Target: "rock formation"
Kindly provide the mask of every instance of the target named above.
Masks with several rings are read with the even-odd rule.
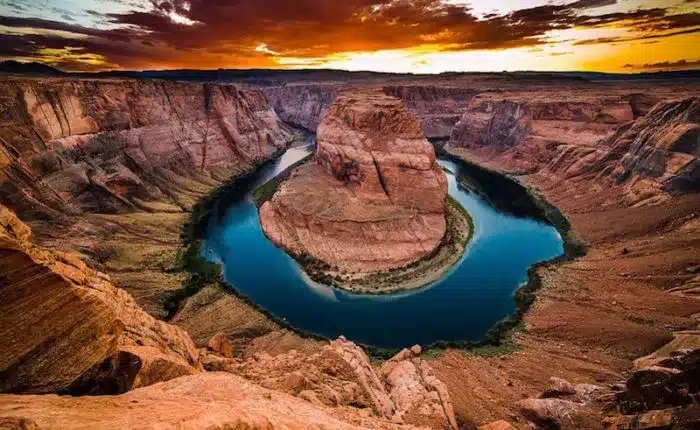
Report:
[[[646,362],[646,367],[636,366],[633,373],[625,382],[614,387],[614,393],[608,397],[607,408],[611,415],[605,421],[608,428],[624,428],[639,423],[640,428],[657,428],[680,429],[700,421],[700,353],[700,349],[682,349],[671,351],[668,357],[658,357],[650,362]]]
[[[304,354],[295,350],[274,356],[264,353],[258,353],[251,359],[243,361],[235,372],[265,387],[290,393],[319,406],[351,406],[373,411],[374,415],[389,419],[393,422],[426,426],[434,428],[457,428],[452,402],[445,385],[435,375],[430,365],[420,357],[420,348],[405,349],[375,370],[366,354],[359,346],[341,337],[313,354]]]
[[[582,414],[583,410],[598,398],[605,388],[590,384],[578,384],[574,385],[560,378],[552,377],[549,382],[549,387],[536,398],[530,398],[518,401],[516,405],[527,420],[534,424],[535,428],[564,428],[575,427],[575,417]]]
[[[197,351],[188,333],[179,328],[154,319],[139,308],[129,294],[111,284],[108,276],[87,267],[77,256],[48,250],[32,245],[30,229],[4,207],[0,206],[0,284],[0,298],[3,305],[0,321],[2,332],[0,339],[0,392],[95,394],[114,394],[201,371]]]
[[[383,87],[383,91],[388,95],[399,98],[404,102],[408,110],[417,117],[427,138],[444,139],[450,136],[453,128],[467,108],[471,99],[478,94],[478,90],[456,86],[420,85],[393,85]]]
[[[476,97],[453,131],[449,147],[466,148],[482,155],[502,157],[506,168],[520,172],[535,173],[555,179],[596,181],[600,178],[609,178],[613,183],[625,185],[625,192],[631,204],[650,203],[655,199],[664,198],[659,192],[696,192],[699,186],[700,122],[700,101],[696,98],[666,101],[651,107],[638,101],[638,97],[571,97],[568,101],[529,95],[529,100],[518,94],[510,96],[485,94]]]
[[[338,85],[331,84],[321,85],[291,85],[268,87],[261,88],[267,98],[277,114],[283,121],[303,127],[310,131],[316,131],[321,121],[326,115],[328,109],[340,90]]]
[[[0,202],[22,213],[23,217],[42,217],[89,212],[118,212],[161,209],[151,202],[166,202],[174,211],[192,203],[180,194],[200,188],[210,188],[230,177],[235,167],[250,166],[268,159],[292,141],[292,132],[279,119],[261,92],[223,85],[191,84],[142,80],[79,80],[57,79],[4,79],[0,86],[0,110],[3,120],[0,126]]]
[[[5,428],[29,428],[54,429],[73,428],[78,422],[82,428],[106,429],[139,428],[181,429],[220,428],[261,430],[266,429],[336,429],[341,430],[362,429],[409,430],[417,428],[358,413],[355,408],[322,408],[290,395],[263,388],[233,374],[219,372],[183,377],[150,387],[140,388],[120,396],[78,397],[61,397],[54,395],[16,395],[0,397],[0,418],[0,427]]]
[[[622,127],[611,137],[600,144],[611,148],[601,164],[611,159],[618,163],[609,175],[618,183],[640,179],[650,182],[651,187],[674,193],[695,192],[700,191],[700,120],[700,98],[689,98],[684,100],[661,102],[648,113],[632,123]]]
[[[271,201],[264,204],[260,211],[260,219],[265,233],[272,241],[294,254],[306,254],[344,270],[367,272],[400,267],[428,255],[438,247],[446,229],[444,212],[447,187],[446,178],[436,161],[434,150],[423,134],[419,124],[405,108],[400,100],[387,96],[377,90],[352,90],[339,95],[318,129],[315,162],[297,168],[281,186]]]
[[[418,119],[427,138],[449,138],[452,129],[467,108],[470,100],[477,94],[478,90],[456,86],[447,86],[430,84],[396,85],[378,85],[374,88],[380,87],[387,95],[402,99],[407,109]],[[328,112],[328,109],[338,93],[348,85],[335,83],[307,84],[300,83],[291,85],[262,87],[263,91],[281,119],[287,122],[315,131]]]
[[[452,131],[449,144],[453,146],[502,155],[511,160],[514,169],[527,172],[537,171],[555,158],[555,151],[561,146],[571,142],[578,147],[588,148],[601,138],[608,136],[620,125],[634,118],[632,109],[628,101],[616,96],[599,97],[568,95],[554,96],[550,94],[511,94],[485,93],[474,98],[460,120]]]

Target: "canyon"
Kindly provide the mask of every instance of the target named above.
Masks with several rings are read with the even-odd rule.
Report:
[[[189,83],[147,79],[3,76],[0,86],[0,260],[3,299],[1,375],[0,423],[11,428],[60,428],[79,421],[87,428],[247,426],[253,428],[472,428],[493,423],[489,428],[598,428],[654,421],[659,428],[686,428],[697,420],[697,351],[700,347],[700,234],[698,184],[700,145],[700,85],[693,82],[595,82],[559,77],[457,74],[444,76],[338,78],[315,82],[297,78],[271,85],[232,83]],[[521,326],[500,344],[484,348],[425,351],[418,346],[398,352],[386,361],[371,360],[351,339],[324,340],[298,335],[214,281],[188,294],[172,313],[164,308],[192,277],[180,267],[182,227],[193,222],[188,213],[203,197],[235,176],[242,177],[300,139],[296,126],[318,131],[318,163],[301,169],[336,181],[352,179],[352,170],[334,156],[349,149],[338,136],[354,135],[338,107],[331,105],[347,85],[369,92],[379,100],[398,96],[438,148],[456,157],[511,176],[562,210],[586,253],[573,260],[539,265],[532,270],[541,284]],[[436,210],[442,198],[428,199],[415,211]],[[416,122],[403,131],[425,145]],[[287,182],[263,212],[281,202]],[[361,109],[348,117],[364,119]],[[428,173],[439,179],[431,162]]]

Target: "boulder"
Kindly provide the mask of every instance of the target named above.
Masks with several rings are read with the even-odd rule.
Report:
[[[225,358],[233,358],[233,346],[230,340],[222,333],[217,333],[208,343],[207,348],[212,351],[220,355]]]
[[[563,379],[555,377],[551,377],[549,381],[549,385],[547,389],[540,395],[541,398],[545,398],[558,397],[576,394],[577,391],[573,385],[567,381]]]
[[[516,402],[516,405],[524,417],[536,425],[546,428],[561,428],[562,426],[569,425],[573,423],[572,417],[581,409],[582,405],[571,401],[551,398],[543,399],[538,399],[530,398]]]
[[[514,426],[508,422],[503,420],[493,422],[478,427],[478,430],[517,430]]]

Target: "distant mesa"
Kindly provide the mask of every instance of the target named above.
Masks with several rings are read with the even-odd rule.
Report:
[[[0,73],[28,75],[65,75],[66,73],[53,67],[37,62],[21,62],[13,60],[9,60],[0,62]]]

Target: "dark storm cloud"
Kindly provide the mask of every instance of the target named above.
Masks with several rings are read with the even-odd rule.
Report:
[[[608,6],[617,4],[617,0],[580,0],[568,5],[568,7],[576,9],[590,9],[604,6]]]
[[[115,29],[87,28],[76,24],[32,18],[0,17],[0,26],[66,32],[77,35],[69,38],[56,34],[28,34],[20,41],[10,35],[0,35],[4,57],[36,55],[43,48],[61,49],[66,46],[102,56],[107,63],[126,68],[163,67],[200,67],[275,66],[275,56],[313,59],[343,52],[368,52],[386,49],[403,49],[428,45],[440,50],[481,50],[536,46],[545,43],[547,31],[580,27],[589,28],[615,24],[653,35],[663,31],[684,31],[700,25],[697,13],[669,15],[667,9],[656,8],[598,15],[581,15],[585,10],[617,3],[611,0],[581,0],[565,5],[547,5],[519,10],[500,15],[490,14],[480,18],[474,15],[467,5],[446,4],[441,0],[289,0],[150,0],[150,9],[139,9],[129,0],[119,0],[124,4],[133,4],[133,11],[100,16]],[[266,48],[255,51],[255,47],[263,44]],[[96,17],[99,12],[85,11]],[[585,41],[580,44],[603,43]]]

